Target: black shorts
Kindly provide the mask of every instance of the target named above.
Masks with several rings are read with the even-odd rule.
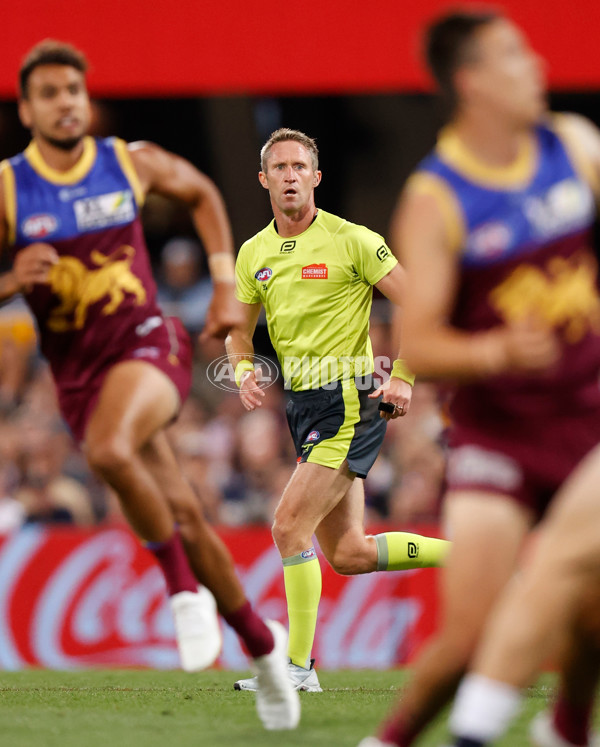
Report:
[[[299,463],[310,462],[337,469],[346,461],[351,471],[364,478],[375,461],[385,435],[387,421],[379,416],[378,406],[379,399],[369,399],[368,395],[376,388],[371,384],[366,385],[364,379],[338,381],[326,387],[307,391],[291,392],[286,411],[288,423],[296,449]]]

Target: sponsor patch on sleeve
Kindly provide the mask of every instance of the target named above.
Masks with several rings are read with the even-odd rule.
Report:
[[[270,267],[265,267],[258,270],[255,274],[255,278],[260,282],[265,282],[269,280],[272,276],[273,273]]]
[[[387,258],[391,256],[391,253],[388,247],[384,244],[385,245],[382,245],[378,248],[376,253],[378,258],[381,262],[385,261]]]

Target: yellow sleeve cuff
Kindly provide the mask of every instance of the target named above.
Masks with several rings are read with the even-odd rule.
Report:
[[[398,378],[406,382],[412,386],[414,386],[415,380],[415,376],[409,368],[405,361],[401,359],[398,359],[394,361],[390,377]]]
[[[237,365],[235,369],[235,379],[238,389],[241,385],[241,378],[243,374],[247,371],[254,371],[254,365],[251,361],[247,360],[241,360]]]

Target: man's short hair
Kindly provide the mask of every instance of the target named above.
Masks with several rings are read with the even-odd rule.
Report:
[[[19,72],[19,88],[21,97],[26,99],[28,95],[28,82],[33,71],[38,67],[44,65],[63,65],[72,67],[84,74],[88,71],[88,61],[83,53],[70,44],[51,39],[46,39],[34,46],[29,52],[24,59]]]
[[[442,93],[452,108],[456,105],[456,91],[454,83],[454,75],[461,66],[472,61],[476,58],[476,50],[474,40],[476,34],[483,26],[503,18],[499,11],[490,10],[453,12],[442,16],[429,25],[425,37],[425,55],[428,66]]]
[[[261,171],[267,172],[267,162],[273,145],[279,142],[290,141],[297,142],[303,146],[309,152],[313,171],[318,171],[318,148],[315,140],[304,133],[300,131],[288,128],[280,128],[271,134],[269,138],[261,150],[260,156],[261,162]]]

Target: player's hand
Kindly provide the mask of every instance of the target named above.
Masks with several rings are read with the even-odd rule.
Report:
[[[49,280],[50,270],[59,261],[59,257],[54,247],[47,243],[36,242],[20,250],[16,255],[13,264],[12,271],[16,284],[20,290],[26,293],[30,292],[34,284],[47,284]]]
[[[243,372],[240,382],[240,398],[244,407],[248,412],[262,406],[262,400],[265,396],[264,391],[260,388],[259,384],[261,377],[261,370],[259,366],[256,369]]]
[[[556,335],[550,326],[533,319],[512,325],[508,329],[506,344],[509,361],[515,369],[525,371],[540,371],[548,368],[557,362],[561,352],[561,347]]]
[[[549,326],[534,318],[510,324],[489,333],[481,340],[482,344],[479,348],[484,364],[489,369],[485,372],[491,374],[512,371],[522,373],[537,373],[551,368],[559,359],[561,352],[561,345],[554,331]]]
[[[384,402],[391,403],[394,407],[394,411],[390,413],[381,411],[379,416],[389,421],[406,415],[410,407],[412,396],[413,387],[403,380],[396,377],[390,377],[388,380],[372,393],[368,395],[369,398],[376,399],[382,396]]]
[[[205,324],[199,339],[201,343],[206,341],[210,338],[224,339],[232,327],[242,324],[244,320],[241,303],[234,297],[234,283],[214,283],[213,296],[207,314]]]

